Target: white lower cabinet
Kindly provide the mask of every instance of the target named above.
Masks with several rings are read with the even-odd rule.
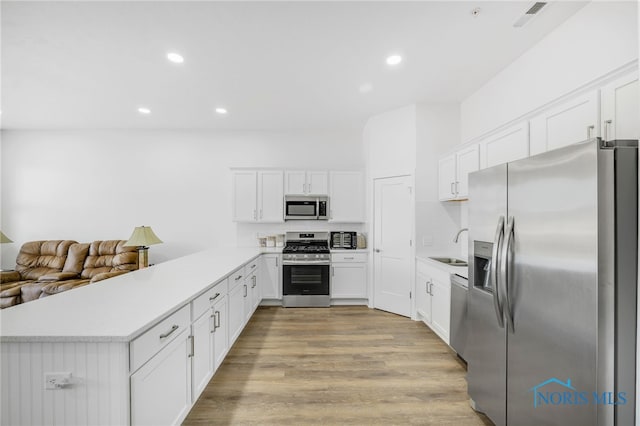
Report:
[[[416,316],[424,322],[444,341],[449,345],[450,327],[451,286],[449,273],[418,259],[416,263]]]
[[[335,253],[331,255],[331,299],[365,299],[368,297],[367,290],[367,253]]]
[[[191,338],[192,342],[193,350],[190,356],[192,360],[192,399],[194,403],[208,383],[213,374],[214,368],[214,343],[212,334],[213,324],[212,312],[210,308],[191,324],[192,334]]]
[[[228,297],[226,294],[222,294],[213,301],[213,332],[212,332],[214,343],[214,372],[221,365],[224,358],[228,352],[229,347],[228,334]]]
[[[188,330],[184,330],[176,338],[131,376],[131,425],[163,425],[178,424],[182,422],[188,413],[192,405],[191,392],[191,360],[189,356],[191,349],[190,337]]]
[[[261,257],[261,261],[259,281],[259,285],[262,299],[282,300],[281,267],[281,254],[263,254]]]
[[[228,318],[229,347],[233,346],[233,345],[243,328],[245,321],[244,307],[246,290],[247,289],[243,279],[243,275],[240,271],[232,274],[229,280],[228,309],[229,307]]]

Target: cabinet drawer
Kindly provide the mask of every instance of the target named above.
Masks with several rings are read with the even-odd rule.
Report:
[[[244,271],[244,267],[242,267],[230,274],[228,278],[228,288],[230,292],[233,289],[238,285],[245,282],[244,281],[245,275]]]
[[[189,328],[190,322],[190,305],[188,304],[157,324],[130,343],[130,360],[131,372],[135,371],[175,338],[183,331]]]
[[[259,258],[256,258],[250,262],[245,265],[244,270],[244,274],[245,278],[249,276],[250,274],[256,272],[259,266]]]
[[[191,317],[191,321],[194,321],[198,318],[210,308],[214,302],[226,295],[228,291],[227,283],[228,279],[226,279],[219,282],[192,301]]]
[[[347,252],[343,253],[331,253],[331,262],[354,262],[367,263],[367,253],[350,253]]]

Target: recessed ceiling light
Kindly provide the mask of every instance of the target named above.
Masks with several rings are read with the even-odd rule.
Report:
[[[399,55],[392,55],[386,58],[386,64],[394,66],[400,64],[402,61],[402,57]]]
[[[151,113],[151,110],[145,107],[140,107],[139,109],[138,107],[138,112],[141,114],[147,115]]]
[[[182,63],[184,62],[184,58],[180,54],[173,52],[171,52],[167,54],[167,59],[172,62],[175,63]]]
[[[227,112],[228,112],[226,108],[219,107],[215,109],[215,112],[218,114],[227,114]]]
[[[371,91],[373,87],[372,88],[372,84],[368,83],[363,83],[365,84],[360,85],[359,90],[361,93],[367,93]]]

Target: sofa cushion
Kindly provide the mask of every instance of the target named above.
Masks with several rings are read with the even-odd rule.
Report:
[[[86,279],[90,279],[99,274],[107,272],[122,271],[132,271],[137,269],[138,260],[137,247],[125,247],[126,240],[109,240],[107,241],[95,241],[90,244],[89,253],[85,261],[83,269],[81,273],[81,278]]]
[[[89,252],[89,248],[90,244],[86,243],[75,243],[70,246],[68,252],[67,258],[63,267],[62,272],[67,273],[74,273],[79,276],[83,269],[84,264]]]
[[[62,271],[66,261],[69,248],[76,241],[66,240],[49,240],[47,241],[34,241],[25,243],[21,248],[16,260],[16,271],[19,272],[23,280],[32,280],[37,279],[41,276],[49,273]]]
[[[0,274],[0,283],[10,283],[20,281],[21,277],[19,272],[15,271],[1,271]]]
[[[90,280],[86,279],[72,279],[74,280],[69,280],[51,283],[47,283],[43,286],[39,295],[39,298],[43,298],[70,290],[76,288],[90,284]]]

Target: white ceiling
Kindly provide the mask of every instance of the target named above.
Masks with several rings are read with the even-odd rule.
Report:
[[[552,2],[523,29],[511,26],[534,2],[524,2],[337,2],[132,2],[1,2],[1,91],[2,129],[132,128],[261,129],[312,129],[349,127],[363,124],[371,115],[415,102],[459,102],[578,10],[585,2]],[[392,53],[400,53],[405,60],[395,69],[385,64],[385,57]],[[167,61],[166,53],[173,50],[183,55],[186,61],[178,66]],[[142,105],[153,111],[145,117],[136,111]],[[224,117],[213,112],[220,105],[230,112]],[[368,83],[373,89],[365,94],[358,89]],[[471,10],[480,6],[480,16],[472,17]]]

